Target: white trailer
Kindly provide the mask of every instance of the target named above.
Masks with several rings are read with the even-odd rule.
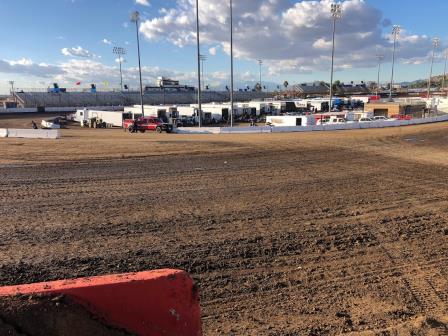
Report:
[[[277,112],[277,108],[274,106],[273,102],[265,101],[251,101],[248,103],[248,107],[253,108],[255,108],[257,116],[261,115],[262,114],[274,114]]]
[[[268,125],[280,127],[283,126],[311,126],[316,124],[315,118],[313,115],[293,116],[267,116],[266,119],[266,124]]]
[[[143,107],[144,111],[144,115],[147,116],[156,117],[161,119],[165,122],[171,122],[175,119],[179,119],[178,107],[175,105],[144,105]],[[142,116],[142,110],[141,105],[134,105],[133,107],[129,107],[125,108],[125,113],[129,114],[130,113],[132,114],[133,118]]]
[[[224,104],[213,103],[209,104],[202,104],[202,111],[203,119],[208,122],[213,122],[213,120],[216,122],[226,121],[230,120],[230,108],[231,110],[230,104]],[[189,106],[197,111],[198,108],[198,104],[192,104]],[[234,107],[235,111],[235,116],[237,113],[237,109],[238,108]]]
[[[123,111],[106,111],[96,110],[84,109],[80,109],[75,113],[74,120],[82,124],[82,125],[89,120],[93,118],[101,119],[104,122],[113,126],[118,127],[122,127],[123,123]]]

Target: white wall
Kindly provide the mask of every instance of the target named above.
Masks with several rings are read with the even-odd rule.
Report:
[[[407,120],[380,121],[376,122],[354,123],[305,126],[277,126],[269,127],[271,126],[253,127],[225,127],[221,128],[217,127],[197,129],[199,128],[179,128],[178,133],[186,134],[197,133],[219,134],[266,133],[302,132],[322,131],[345,130],[359,129],[378,128],[392,127],[423,124],[438,122],[448,121],[448,114],[442,116],[427,118]]]
[[[60,137],[60,131],[58,130],[50,130],[36,129],[38,130],[30,129],[7,129],[7,137],[12,138],[22,138],[45,139],[59,139]]]

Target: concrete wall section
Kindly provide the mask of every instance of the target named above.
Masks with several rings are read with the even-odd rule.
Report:
[[[95,277],[7,287],[0,287],[0,296],[31,295],[52,295],[63,294],[71,297],[113,326],[124,328],[134,334],[151,336],[172,335],[196,336],[201,335],[201,321],[198,291],[189,275],[183,271],[167,269],[145,272]]]
[[[58,130],[50,130],[36,129],[38,130],[30,129],[8,129],[8,137],[13,138],[22,138],[43,139],[59,139],[60,137],[60,131]]]

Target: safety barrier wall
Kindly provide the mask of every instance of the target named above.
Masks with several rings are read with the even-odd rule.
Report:
[[[221,128],[220,133],[223,134],[238,134],[243,133],[247,134],[260,133],[270,133],[272,132],[271,127],[267,126],[263,126],[261,127],[233,127]]]
[[[0,138],[4,137],[3,138],[8,136],[8,130],[6,129],[0,129]]]
[[[243,134],[266,133],[306,132],[321,131],[347,130],[376,128],[397,127],[411,125],[425,124],[444,121],[448,121],[448,115],[426,118],[407,120],[379,121],[372,122],[331,124],[324,125],[302,126],[296,126],[274,127],[269,126],[253,127],[225,127],[221,128],[217,127],[205,128],[197,129],[199,128],[178,128],[176,132],[182,134]]]
[[[196,128],[192,128],[178,127],[180,128],[176,128],[175,132],[179,134],[217,134],[221,133],[221,128],[217,127],[208,127]]]
[[[124,328],[133,334],[151,336],[172,335],[196,336],[201,335],[201,319],[199,301],[199,293],[190,276],[183,271],[166,269],[146,272],[123,274],[66,280],[16,286],[0,287],[0,297],[23,295],[55,295],[64,294],[87,308],[109,324],[114,327]]]
[[[36,129],[38,130],[30,129],[7,129],[7,137],[12,138],[21,138],[44,139],[59,139],[60,137],[60,131],[58,130],[50,130]]]

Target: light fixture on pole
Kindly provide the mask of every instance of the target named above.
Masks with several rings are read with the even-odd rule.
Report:
[[[379,96],[380,80],[380,76],[381,64],[384,58],[384,55],[377,54],[376,57],[378,61],[378,70],[377,81],[376,90],[376,94],[377,98]]]
[[[333,22],[332,46],[331,63],[331,68],[330,89],[329,110],[331,111],[332,109],[333,95],[333,79],[334,67],[335,45],[336,21],[342,18],[342,5],[339,3],[335,3],[331,4],[331,14]]]
[[[207,55],[200,55],[201,65],[202,69],[201,73],[201,77],[203,89],[205,91],[206,86],[205,84],[204,75],[204,71],[205,67],[204,64],[207,59]]]
[[[429,76],[428,81],[427,96],[428,100],[430,97],[431,83],[434,60],[435,54],[436,49],[440,46],[440,39],[436,37],[432,41],[432,47],[433,45],[431,63]]]
[[[394,81],[394,71],[395,61],[396,43],[397,39],[399,34],[400,34],[401,28],[399,25],[394,25],[392,30],[393,40],[393,48],[392,63],[391,82],[390,81],[389,101],[392,101],[392,93]]]
[[[203,126],[202,125],[202,101],[201,82],[201,66],[200,61],[201,63],[200,56],[200,40],[199,19],[199,0],[196,0],[196,26],[197,48],[197,64],[198,86],[198,111],[199,127]]]
[[[262,82],[262,68],[263,62],[260,58],[258,61],[259,67],[259,79],[260,91],[263,91]]]
[[[230,110],[231,108],[230,115],[230,123],[231,127],[233,127],[234,117],[234,66],[233,45],[233,2],[234,1],[230,0],[230,47],[231,69],[231,73],[230,94]]]
[[[120,72],[120,84],[121,90],[123,93],[123,84],[122,67],[122,63],[123,61],[122,56],[126,54],[127,50],[121,47],[114,47],[113,49],[113,53],[117,55],[118,55],[119,66]]]
[[[140,18],[140,14],[138,11],[134,11],[136,12],[133,12],[131,17],[131,21],[135,23],[136,28],[138,56],[139,71],[140,89],[140,96],[141,108],[142,116],[144,116],[143,94],[143,86],[142,79],[141,62],[140,53],[139,32],[139,28],[138,26]]]
[[[447,67],[448,55],[448,49],[446,49],[445,52],[445,58],[444,73],[442,83],[442,92],[446,91],[445,90],[446,76]]]

